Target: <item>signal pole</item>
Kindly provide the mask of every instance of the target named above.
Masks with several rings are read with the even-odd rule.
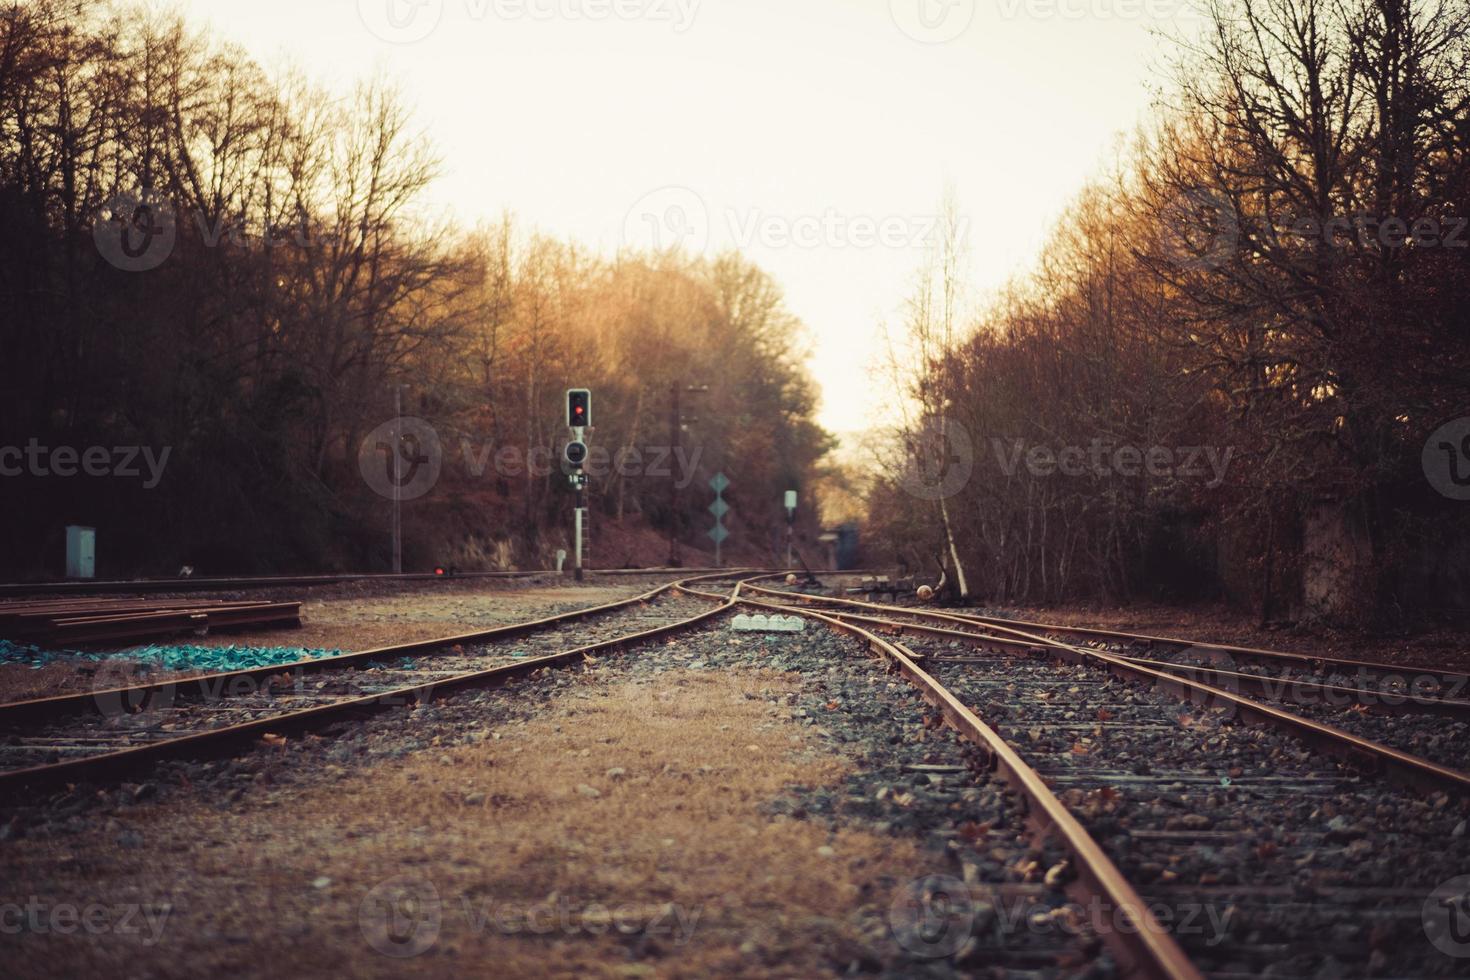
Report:
[[[787,490],[784,495],[784,506],[786,513],[787,524],[786,545],[786,568],[792,568],[794,563],[793,550],[794,521],[798,502],[798,493],[794,490]]]
[[[577,473],[576,478],[577,501],[575,509],[574,531],[576,539],[574,575],[576,582],[582,582],[584,578],[584,529],[586,509],[586,479],[584,475]]]

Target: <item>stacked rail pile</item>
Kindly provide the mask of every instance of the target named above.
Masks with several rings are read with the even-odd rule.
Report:
[[[55,646],[170,636],[185,633],[203,633],[216,629],[251,627],[300,627],[300,602],[277,602],[182,599],[87,599],[73,598],[0,603],[0,638],[43,646]]]

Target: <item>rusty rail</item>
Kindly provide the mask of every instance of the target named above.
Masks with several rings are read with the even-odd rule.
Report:
[[[0,773],[0,791],[34,790],[90,779],[104,778],[113,780],[171,757],[197,759],[223,756],[238,751],[240,744],[263,735],[302,732],[342,718],[370,715],[411,703],[424,703],[436,696],[474,688],[490,688],[546,668],[575,663],[588,655],[611,653],[660,637],[690,629],[733,607],[733,597],[713,609],[679,621],[541,657],[297,711],[94,756]],[[678,583],[669,583],[643,596],[534,622],[539,627],[595,611],[630,605],[674,588]],[[421,652],[425,646],[462,640],[458,637],[369,651],[378,656]],[[724,572],[701,579],[732,577]],[[533,624],[516,624],[512,629]]]
[[[814,610],[742,597],[746,582],[736,588],[736,602],[762,609],[797,612],[860,639],[920,690],[922,698],[939,712],[950,726],[981,750],[990,765],[1027,802],[1026,817],[1035,839],[1054,838],[1068,852],[1075,877],[1065,886],[1071,898],[1094,913],[1094,929],[1116,957],[1123,975],[1178,980],[1198,980],[1202,975],[1115,864],[1033,768],[997,733],[920,666],[912,652],[858,625]],[[682,588],[685,592],[716,598],[710,594]]]
[[[636,596],[525,622],[461,634],[276,665],[200,675],[192,677],[0,704],[0,726],[13,726],[60,718],[69,714],[93,711],[106,714],[142,710],[155,703],[171,704],[178,700],[216,698],[231,692],[253,691],[258,683],[285,674],[296,676],[345,667],[360,667],[389,657],[416,656],[454,645],[514,638],[564,623],[650,601],[681,583],[669,583]],[[732,576],[724,573],[682,580],[689,582]]]
[[[1149,662],[1131,659],[1095,649],[1082,648],[1014,628],[985,623],[988,628],[1052,653],[1071,663],[1090,664],[1106,668],[1116,676],[1142,681],[1184,702],[1232,709],[1247,723],[1270,725],[1298,737],[1317,750],[1375,769],[1422,789],[1445,790],[1461,795],[1470,795],[1470,773],[1453,769],[1373,741],[1218,687],[1160,670]],[[892,612],[949,622],[972,623],[961,616],[912,610],[904,607],[885,608],[881,605],[831,597],[817,597],[777,591],[742,583],[741,588],[789,600],[826,603],[881,612]],[[768,603],[790,609],[793,605]]]

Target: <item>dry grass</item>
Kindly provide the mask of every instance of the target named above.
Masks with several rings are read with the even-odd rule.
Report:
[[[831,784],[842,778],[844,762],[814,745],[807,727],[793,723],[777,696],[796,687],[785,675],[687,671],[630,681],[596,682],[595,673],[528,722],[507,726],[480,744],[427,752],[308,790],[280,791],[280,805],[268,806],[259,787],[232,813],[196,801],[126,812],[148,838],[145,848],[128,851],[86,838],[5,849],[5,892],[28,891],[62,900],[112,903],[174,894],[175,909],[158,946],[118,938],[0,937],[21,975],[78,974],[104,966],[171,977],[223,972],[268,975],[705,976],[709,974],[811,976],[833,972],[830,956],[855,935],[848,917],[863,903],[887,905],[889,881],[924,873],[912,844],[763,816],[761,806],[790,784]],[[358,918],[366,895],[381,882],[402,874],[431,882],[443,904],[438,940],[417,958],[391,959],[371,949]],[[576,925],[592,905],[623,912],[626,927],[662,920],[644,934],[596,933]],[[496,928],[540,906],[551,931],[540,934]],[[369,933],[381,939],[382,918],[369,915]],[[574,928],[559,924],[563,906]]]

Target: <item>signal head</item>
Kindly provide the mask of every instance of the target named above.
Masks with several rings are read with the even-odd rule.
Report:
[[[587,389],[569,389],[567,393],[567,426],[574,429],[585,428],[591,426],[591,392]]]

